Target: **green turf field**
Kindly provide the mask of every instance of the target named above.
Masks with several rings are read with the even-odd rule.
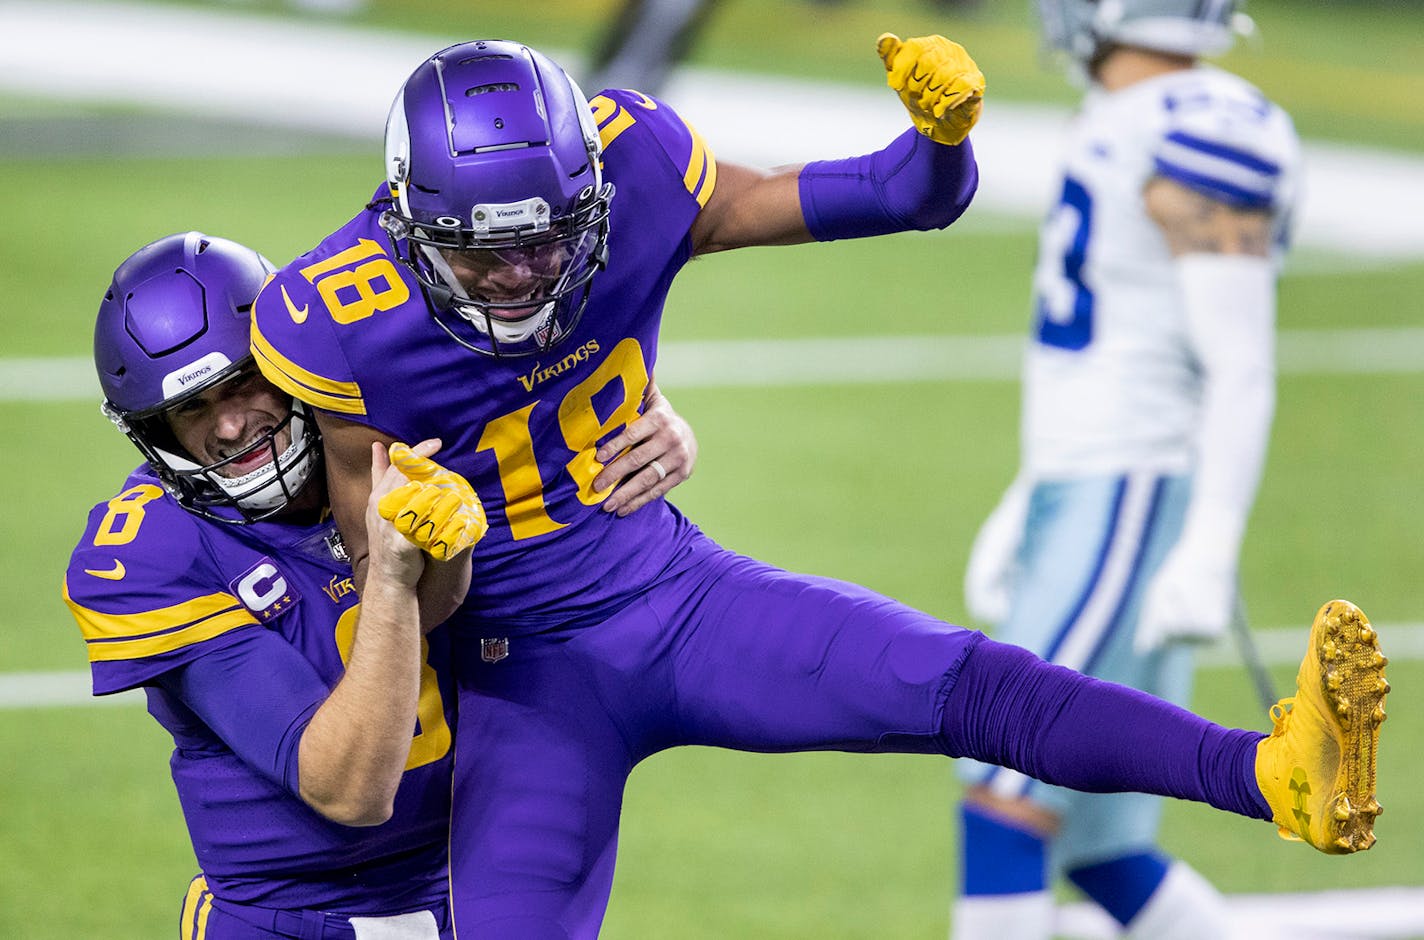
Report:
[[[656,756],[632,776],[607,937],[944,937],[956,861],[951,808],[956,789],[950,764],[929,757],[755,756],[692,749]],[[1004,381],[680,389],[677,375],[659,373],[660,383],[698,431],[702,452],[696,476],[674,500],[722,543],[788,567],[857,580],[952,620],[962,620],[961,577],[972,534],[1016,469],[1018,387]],[[380,142],[363,155],[183,158],[95,156],[0,160],[9,185],[0,241],[0,358],[87,356],[95,308],[113,267],[131,250],[162,234],[194,227],[250,243],[281,264],[344,220],[374,187]],[[0,858],[0,938],[168,937],[194,864],[167,771],[168,740],[139,706],[0,709]],[[1424,504],[1417,496],[1424,408],[1424,363],[1396,373],[1283,376],[1270,460],[1242,560],[1246,599],[1258,625],[1305,625],[1321,601],[1345,595],[1382,623],[1424,620]],[[949,233],[711,256],[681,274],[670,301],[664,337],[673,340],[935,334],[1006,334],[1024,329],[1032,226],[971,213]],[[89,402],[0,402],[0,492],[6,495],[0,565],[0,673],[85,668],[83,646],[58,594],[64,563],[91,504],[111,496],[138,455]],[[1399,5],[1254,2],[1266,45],[1228,60],[1295,111],[1306,135],[1424,150],[1424,60],[1417,55],[1424,16]],[[728,0],[696,57],[700,64],[879,81],[869,46],[880,29],[962,35],[990,77],[990,95],[1069,101],[1055,74],[1039,70],[1022,3],[988,4],[979,17],[947,25],[928,2],[877,0],[821,10],[808,3]],[[1228,892],[1275,892],[1386,884],[1424,886],[1424,794],[1408,782],[1424,775],[1424,719],[1416,703],[1424,663],[1397,660],[1381,765],[1379,847],[1360,857],[1332,860],[1274,838],[1269,828],[1182,803],[1169,805],[1163,841]],[[1342,259],[1321,258],[1286,274],[1279,314],[1283,330],[1415,326],[1424,289],[1424,262],[1355,268]],[[556,23],[543,4],[479,3],[431,0],[411,25],[442,35],[461,28],[580,48],[611,4],[592,0],[564,3]],[[1195,708],[1223,723],[1268,728],[1242,672],[1218,668],[1201,673]],[[82,109],[0,94],[0,136],[11,114],[83,114]],[[390,24],[407,5],[378,0],[367,17]],[[1319,76],[1348,85],[1349,94],[1324,94]]]

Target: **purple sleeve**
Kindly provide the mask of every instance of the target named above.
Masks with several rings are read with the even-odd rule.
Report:
[[[977,165],[969,139],[954,147],[935,143],[910,128],[884,149],[861,157],[808,163],[799,174],[799,191],[805,222],[816,241],[873,236],[908,230],[927,230],[947,227],[967,210],[978,184]]]
[[[61,590],[84,640],[96,696],[142,686],[159,675],[205,654],[212,644],[225,644],[234,636],[261,629],[254,616],[233,593],[193,515],[180,508],[149,475],[139,473],[130,477],[120,495],[92,509],[84,534],[72,554]],[[259,557],[249,549],[228,547],[228,562],[238,571]]]
[[[240,759],[299,798],[298,744],[312,717],[330,692],[308,659],[279,635],[264,630],[251,632],[243,641],[211,652],[159,678],[158,683],[198,715]]]
[[[424,305],[418,285],[412,287],[386,245],[352,231],[360,218],[327,238],[315,253],[302,256],[277,272],[259,293],[253,305],[251,320],[251,350],[264,376],[281,389],[312,406],[360,423],[369,423],[363,389],[355,377],[337,335],[338,328],[361,323],[376,307],[362,302],[375,289],[365,280],[360,289],[322,291],[317,285],[323,277],[356,278],[350,269],[359,261],[361,276],[381,285],[382,312],[406,305]],[[337,255],[349,256],[349,260],[333,266]]]

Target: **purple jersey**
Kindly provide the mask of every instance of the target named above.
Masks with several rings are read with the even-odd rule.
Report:
[[[816,749],[934,752],[993,759],[1067,785],[1126,781],[1140,764],[1140,747],[1123,748],[1083,718],[1045,728],[1092,680],[1061,670],[854,585],[785,572],[718,547],[662,500],[621,519],[599,510],[605,494],[592,491],[595,448],[637,416],[654,366],[662,306],[672,279],[691,256],[690,227],[715,186],[716,166],[699,137],[666,105],[633,92],[612,91],[591,102],[604,148],[604,178],[613,183],[607,268],[593,279],[589,304],[575,330],[542,358],[498,359],[468,351],[447,336],[412,274],[393,256],[378,200],[313,251],[280,270],[256,299],[252,335],[255,357],[270,380],[314,405],[407,441],[442,438],[440,461],[467,477],[485,503],[491,530],[474,549],[474,584],[458,619],[498,645],[456,641],[451,649],[461,708],[450,832],[450,914],[462,936],[585,937],[597,935],[611,884],[626,776],[639,761],[670,746],[698,745],[769,751]],[[1200,727],[1172,730],[1156,754],[1175,748],[1175,764],[1131,779],[1136,783],[1191,779],[1201,754]],[[1114,689],[1086,715],[1109,715],[1155,739],[1138,698],[1120,710]],[[1078,770],[1118,759],[1105,776]],[[1256,746],[1254,734],[1230,754]],[[1231,770],[1229,782],[1254,779]]]
[[[307,722],[344,673],[343,657],[353,641],[359,601],[332,522],[306,526],[274,523],[238,526],[207,522],[177,506],[145,467],[131,475],[120,495],[95,507],[66,573],[64,595],[86,641],[96,696],[143,686],[150,712],[175,738],[171,767],[197,860],[217,897],[276,908],[313,908],[350,913],[388,913],[438,905],[444,894],[454,700],[443,630],[431,634],[410,763],[399,789],[392,819],[377,828],[351,828],[328,821],[298,797],[297,744]]]
[[[283,268],[260,294],[253,312],[253,349],[267,377],[302,400],[410,443],[442,437],[441,463],[467,477],[489,514],[490,531],[474,549],[475,582],[456,621],[479,619],[482,633],[525,633],[568,622],[597,619],[674,571],[695,528],[661,499],[623,519],[599,510],[607,492],[594,491],[596,447],[637,417],[654,367],[662,308],[673,277],[691,257],[690,226],[715,185],[716,165],[703,140],[667,105],[629,91],[608,91],[591,102],[604,146],[604,176],[617,186],[609,220],[615,243],[606,269],[595,277],[588,307],[574,332],[546,355],[506,360],[472,353],[453,342],[438,325],[414,276],[392,256],[390,240],[378,223],[382,207],[376,202],[314,249]],[[554,538],[561,549],[534,553]]]

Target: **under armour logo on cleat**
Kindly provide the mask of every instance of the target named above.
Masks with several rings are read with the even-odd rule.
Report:
[[[1295,767],[1292,772],[1289,788],[1292,794],[1293,807],[1291,811],[1299,826],[1299,834],[1309,840],[1309,829],[1311,821],[1311,814],[1307,811],[1308,805],[1308,800],[1312,790],[1303,768]]]

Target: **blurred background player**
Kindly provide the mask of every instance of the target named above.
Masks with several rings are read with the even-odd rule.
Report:
[[[625,0],[594,51],[588,68],[590,88],[629,88],[655,95],[662,92],[673,68],[686,58],[706,25],[719,0]]]
[[[1262,470],[1273,412],[1276,282],[1300,174],[1298,144],[1290,118],[1243,79],[1197,62],[1230,46],[1237,14],[1233,0],[1039,0],[1046,40],[1091,84],[1068,133],[1059,200],[1042,226],[1034,285],[1035,317],[1024,371],[1021,472],[978,536],[965,580],[969,608],[980,620],[998,625],[997,637],[1026,647],[1054,662],[1183,703],[1189,699],[1194,642],[1218,639],[1236,614],[1238,551]],[[1220,937],[1230,933],[1222,897],[1194,871],[1155,847],[1161,801],[1150,796],[1073,794],[1001,769],[966,764],[960,897],[954,908],[953,935],[961,940],[1036,940],[1052,936],[1054,876],[1062,873],[1137,938]]]
[[[620,5],[618,14],[601,37],[590,58],[587,87],[636,89],[654,95],[662,94],[673,70],[687,58],[705,30],[720,0],[626,0]],[[966,13],[978,7],[980,0],[932,0],[933,5],[944,12]],[[817,6],[849,6],[846,0],[812,0]]]

